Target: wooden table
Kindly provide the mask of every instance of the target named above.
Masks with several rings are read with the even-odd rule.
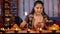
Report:
[[[17,30],[19,31],[13,30],[5,30],[4,34],[5,32],[7,34],[12,33],[41,33],[39,31],[35,31],[31,30],[28,32],[26,31],[28,30]],[[42,30],[41,34],[42,33],[53,33],[52,31],[48,30]],[[60,33],[60,30],[57,30],[55,33]],[[3,33],[1,30],[0,33]]]

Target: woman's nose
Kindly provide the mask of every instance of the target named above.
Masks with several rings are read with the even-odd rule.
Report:
[[[41,9],[38,9],[39,12]]]

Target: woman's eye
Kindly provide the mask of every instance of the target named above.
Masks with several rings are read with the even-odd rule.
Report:
[[[36,7],[38,10],[39,8],[42,9],[42,7]]]
[[[39,7],[35,7],[38,9],[39,9]]]
[[[42,9],[42,7],[39,8]]]

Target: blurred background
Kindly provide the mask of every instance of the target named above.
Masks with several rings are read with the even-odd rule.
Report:
[[[55,17],[60,16],[60,9],[59,11],[60,7],[60,0],[39,0],[44,2],[44,6],[45,12],[49,17]],[[36,0],[18,0],[18,15],[24,20],[26,15],[31,12],[32,9],[35,1],[38,1]]]
[[[15,22],[15,19],[13,19],[15,16],[18,16],[22,18],[23,21],[25,19],[26,15],[28,15],[31,11],[33,7],[35,1],[37,1],[37,0],[0,0],[0,24],[2,24],[1,27],[4,23],[10,22],[11,23],[11,22]],[[60,0],[40,0],[40,1],[44,2],[44,9],[46,14],[46,13],[48,16],[51,17],[52,20],[58,20],[59,23],[60,18],[59,16],[60,16]],[[18,18],[18,17],[17,17]],[[2,23],[3,23],[3,24]]]

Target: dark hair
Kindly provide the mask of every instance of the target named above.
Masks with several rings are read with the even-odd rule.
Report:
[[[41,1],[35,1],[34,4],[34,6],[31,12],[31,14],[34,14],[34,8],[36,5],[37,4],[42,4],[43,8],[44,6],[44,3]],[[45,13],[44,10],[44,8],[43,9],[43,13]]]
[[[35,7],[37,3],[38,4],[42,4],[43,7],[44,5],[45,4],[41,1],[35,1],[34,4]]]
[[[30,14],[34,14],[35,10],[34,12],[34,7],[38,4],[42,4],[43,8],[44,6],[44,3],[41,1],[35,1],[34,6]],[[48,17],[46,13],[44,12],[44,8],[43,9],[43,13],[41,14],[45,17],[46,15]]]

